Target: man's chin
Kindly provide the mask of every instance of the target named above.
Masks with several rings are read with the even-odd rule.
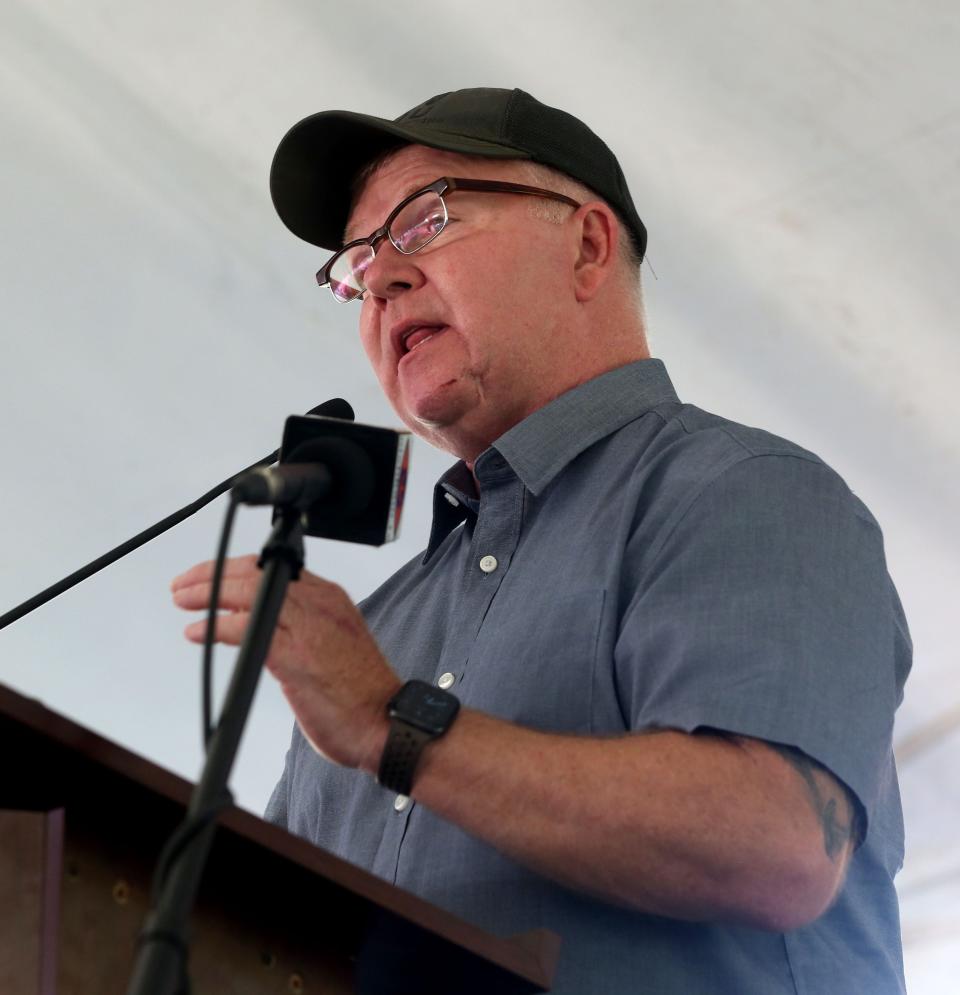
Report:
[[[404,396],[401,416],[414,431],[420,428],[432,431],[441,430],[458,422],[469,409],[469,401],[460,378],[454,378],[436,387],[428,392],[418,393],[413,396]]]

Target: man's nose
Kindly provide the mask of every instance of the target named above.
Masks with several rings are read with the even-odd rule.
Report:
[[[383,300],[393,299],[405,291],[419,287],[426,281],[417,261],[416,254],[409,255],[399,252],[387,238],[380,243],[374,258],[364,272],[364,284],[369,294]]]

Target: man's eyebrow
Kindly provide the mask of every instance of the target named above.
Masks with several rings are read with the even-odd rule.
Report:
[[[354,229],[352,223],[349,222],[343,234],[342,243],[345,245],[359,237],[354,234]]]
[[[406,189],[394,204],[394,208],[410,195],[424,188],[430,184],[414,183],[406,188]],[[359,237],[356,233],[352,223],[348,223],[344,231],[342,244],[345,245]]]

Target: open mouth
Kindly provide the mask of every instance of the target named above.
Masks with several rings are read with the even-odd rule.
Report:
[[[442,325],[420,325],[403,334],[401,341],[401,351],[404,356],[414,351],[443,331],[448,326]]]

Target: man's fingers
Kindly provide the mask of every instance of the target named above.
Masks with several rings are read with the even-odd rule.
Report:
[[[214,641],[228,645],[240,645],[249,619],[249,613],[237,613],[217,616]],[[196,643],[204,643],[207,621],[203,619],[192,623],[184,629],[184,634],[189,641]]]
[[[171,590],[175,593],[180,589],[202,583],[208,583],[212,580],[215,562],[211,560],[196,565],[174,579],[171,583]],[[246,556],[229,558],[225,561],[223,574],[224,578],[247,576],[260,572],[257,567],[258,557],[252,554]]]
[[[250,613],[244,612],[217,616],[214,632],[214,642],[235,647],[241,645],[250,619]],[[268,669],[275,668],[277,655],[281,660],[284,654],[289,652],[290,644],[289,638],[283,630],[276,629],[271,640],[270,654],[264,662]],[[188,641],[198,644],[203,644],[205,640],[207,620],[203,619],[192,623],[183,630]]]
[[[218,609],[230,611],[246,611],[252,606],[259,584],[259,574],[255,577],[234,579],[225,577],[221,584],[218,600]],[[189,586],[182,586],[173,590],[173,599],[177,607],[186,610],[204,610],[208,609],[212,592],[212,582],[196,582]]]

